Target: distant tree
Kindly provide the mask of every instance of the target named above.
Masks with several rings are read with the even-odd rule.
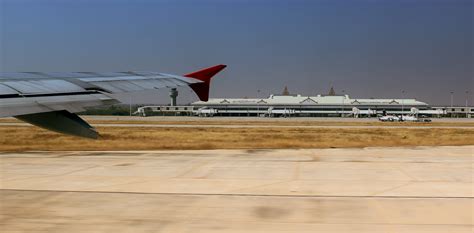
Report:
[[[111,106],[106,106],[100,107],[90,108],[79,114],[84,115],[113,115],[122,116],[129,115],[130,113],[129,106],[127,105],[109,105]],[[132,109],[136,109],[136,105],[135,107],[132,107]]]

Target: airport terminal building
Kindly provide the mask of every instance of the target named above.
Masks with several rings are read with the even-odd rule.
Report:
[[[329,117],[374,117],[384,115],[412,115],[420,117],[463,117],[471,118],[474,114],[474,108],[466,106],[448,107],[444,106],[438,107],[431,106],[427,103],[414,99],[405,98],[395,99],[388,99],[371,98],[367,99],[350,97],[349,95],[337,95],[333,88],[325,95],[308,96],[299,94],[295,95],[289,94],[286,87],[281,95],[271,95],[266,98],[211,98],[208,102],[199,101],[183,106],[175,106],[177,93],[175,89],[170,92],[171,104],[164,106],[143,106],[139,108],[136,113],[143,116],[156,115],[181,115],[245,117]]]
[[[281,116],[310,117],[338,117],[342,116],[351,117],[362,117],[375,116],[379,114],[417,114],[429,116],[444,114],[443,110],[431,109],[427,103],[412,99],[364,99],[352,98],[348,95],[320,95],[314,96],[292,95],[271,95],[267,98],[259,98],[255,99],[241,98],[221,98],[211,99],[207,102],[200,101],[190,104],[201,114],[207,114],[215,116],[258,116],[277,117]]]

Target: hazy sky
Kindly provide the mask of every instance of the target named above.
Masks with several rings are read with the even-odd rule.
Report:
[[[364,98],[372,97],[399,98],[403,89],[406,97],[414,98],[434,104],[450,104],[450,92],[454,91],[455,104],[464,104],[466,97],[465,91],[470,91],[470,102],[473,103],[473,43],[473,0],[313,0],[129,0],[0,0],[0,71],[113,71],[146,70],[182,74],[220,63],[227,64],[228,68],[214,80],[210,97],[263,97],[271,93],[280,93],[286,84],[292,93],[312,95],[327,92],[332,84],[338,93],[342,90],[353,97]],[[164,103],[168,101],[166,89],[133,96],[133,102]],[[198,99],[187,88],[180,88],[179,103],[187,103]]]

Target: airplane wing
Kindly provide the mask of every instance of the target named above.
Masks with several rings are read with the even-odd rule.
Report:
[[[31,72],[0,73],[0,117],[7,117],[12,116],[35,125],[55,131],[72,135],[90,138],[97,138],[98,134],[93,127],[73,113],[84,111],[88,107],[119,103],[111,94],[137,92],[148,90],[164,88],[172,88],[182,86],[190,86],[202,101],[208,101],[210,80],[213,76],[226,67],[225,65],[218,65],[182,76],[153,72]]]

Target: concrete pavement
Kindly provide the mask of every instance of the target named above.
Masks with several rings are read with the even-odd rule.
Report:
[[[347,149],[174,151],[106,152],[54,152],[0,153],[0,195],[0,229],[5,232],[220,232],[472,232],[474,220],[474,166],[474,146],[452,147],[381,148]]]

